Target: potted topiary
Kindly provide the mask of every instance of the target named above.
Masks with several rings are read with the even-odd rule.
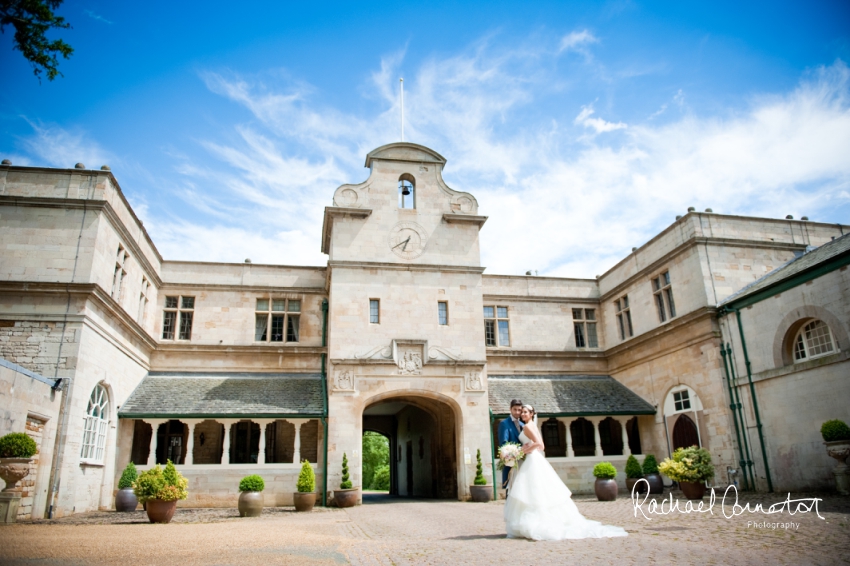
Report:
[[[594,487],[595,493],[599,501],[612,501],[616,500],[617,496],[618,487],[615,479],[617,474],[615,467],[609,462],[600,462],[594,466],[593,474],[596,478]]]
[[[139,475],[135,483],[134,491],[139,501],[143,503],[149,519],[151,523],[169,523],[173,517],[178,500],[185,500],[188,496],[188,480],[177,471],[173,463],[169,459],[164,470],[158,465],[151,469],[143,472]]]
[[[307,459],[303,460],[301,470],[297,482],[297,492],[293,495],[295,508],[296,512],[311,511],[315,505],[317,496],[315,492],[315,477],[314,470]]]
[[[655,456],[649,453],[645,458],[642,467],[643,474],[649,485],[649,494],[663,494],[664,484],[658,469],[658,463]]]
[[[488,502],[491,500],[492,492],[492,485],[488,485],[486,479],[483,475],[483,468],[480,450],[478,448],[476,457],[477,461],[476,466],[476,475],[474,479],[474,485],[470,486],[471,499],[475,502]]]
[[[846,495],[850,495],[850,470],[845,462],[850,455],[850,427],[841,420],[834,419],[824,422],[821,428],[821,433],[829,456],[837,460],[838,464],[833,471],[836,481],[837,491],[841,494]]]
[[[674,481],[678,482],[685,497],[690,500],[699,500],[704,496],[706,489],[705,482],[711,480],[714,476],[714,467],[711,462],[711,457],[708,451],[703,448],[692,446],[688,448],[679,448],[674,451],[672,458],[665,459],[659,466],[660,471]]]
[[[640,464],[634,455],[629,455],[625,466],[626,480],[626,485],[627,489],[630,494],[634,491],[638,493],[645,493],[647,490],[647,483],[637,481],[643,478],[643,472]]]
[[[238,501],[238,509],[240,517],[256,517],[261,515],[263,508],[263,497],[262,492],[265,486],[263,478],[258,475],[254,474],[245,477],[240,481],[239,486],[240,495]]]
[[[351,507],[357,504],[358,498],[358,492],[359,488],[353,487],[350,480],[347,456],[344,452],[342,466],[342,479],[339,490],[334,490],[334,500],[339,508]]]
[[[125,468],[118,483],[118,490],[115,497],[115,507],[117,512],[131,512],[135,511],[138,505],[138,499],[133,490],[133,483],[138,479],[138,474],[134,463],[130,462]]]
[[[37,452],[37,445],[33,439],[24,433],[10,433],[0,438],[0,477],[5,481],[5,487],[0,494],[0,499],[3,503],[2,507],[7,512],[0,517],[0,523],[15,523],[21,499],[21,493],[13,491],[17,483],[29,474],[32,458]]]

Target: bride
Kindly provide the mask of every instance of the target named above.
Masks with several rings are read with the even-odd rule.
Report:
[[[526,538],[536,540],[553,540],[628,536],[626,531],[619,527],[603,525],[583,517],[572,500],[570,491],[543,455],[544,446],[540,432],[536,425],[535,410],[529,405],[523,405],[521,418],[525,424],[520,437],[526,455],[512,481],[504,511],[508,538]]]

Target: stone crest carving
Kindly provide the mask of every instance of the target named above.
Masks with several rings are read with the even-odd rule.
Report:
[[[481,372],[471,371],[466,373],[465,379],[466,387],[467,391],[483,391],[483,382],[481,378]]]
[[[354,376],[353,371],[347,370],[345,371],[337,372],[335,380],[335,390],[342,391],[355,391],[354,382]]]
[[[420,353],[411,351],[407,351],[398,361],[399,373],[401,375],[417,375],[421,374],[422,366],[422,357]]]

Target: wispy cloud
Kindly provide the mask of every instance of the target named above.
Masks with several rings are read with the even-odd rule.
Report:
[[[569,51],[571,50],[586,53],[586,45],[600,41],[589,31],[585,29],[581,31],[573,31],[562,38],[559,48],[559,52]]]
[[[576,117],[574,121],[575,124],[579,124],[594,129],[598,133],[608,132],[627,128],[626,124],[621,122],[613,123],[600,118],[594,118],[590,117],[595,113],[592,103],[591,105],[583,106],[581,111]]]
[[[27,120],[34,132],[32,136],[26,137],[21,139],[22,146],[42,164],[46,163],[52,166],[66,168],[74,167],[76,163],[82,163],[89,168],[98,168],[104,164],[114,163],[114,156],[105,150],[84,131],[80,129],[69,130],[56,125],[46,125]]]
[[[87,9],[83,11],[87,14],[87,15],[93,19],[112,25],[114,22],[111,21],[98,14],[91,10]]]

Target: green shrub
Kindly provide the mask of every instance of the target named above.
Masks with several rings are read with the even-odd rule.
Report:
[[[30,458],[37,453],[37,446],[34,440],[24,433],[10,433],[0,438],[0,458]]]
[[[145,503],[149,500],[157,499],[165,501],[185,500],[188,496],[188,480],[177,471],[172,462],[168,460],[165,470],[158,465],[151,469],[140,473],[134,485],[134,492],[141,503]]]
[[[348,462],[346,452],[343,456],[342,469],[342,480],[340,486],[341,489],[351,489],[353,485],[350,479],[348,466]]]
[[[388,465],[385,465],[377,468],[374,473],[372,482],[370,489],[378,491],[389,491],[390,487],[390,469]]]
[[[635,455],[630,455],[627,460],[625,468],[626,478],[637,479],[643,477],[643,471],[641,466],[638,461],[634,456]]]
[[[660,472],[677,482],[685,482],[698,483],[710,480],[714,477],[714,467],[711,462],[711,456],[706,449],[693,446],[687,448],[679,448],[674,451],[672,459],[666,458],[659,466]]]
[[[138,477],[138,474],[134,463],[130,462],[125,468],[118,483],[118,488],[121,489],[131,488]]]
[[[265,486],[263,478],[258,475],[255,474],[244,477],[239,484],[239,492],[259,492],[263,491]]]
[[[645,458],[642,467],[643,474],[646,475],[658,473],[658,463],[655,456],[649,453]]]
[[[611,463],[607,462],[600,462],[594,466],[593,474],[596,478],[603,479],[613,479],[616,477],[617,471],[615,467]]]
[[[835,419],[824,422],[821,428],[821,433],[824,441],[829,442],[844,440],[850,440],[850,427],[842,421],[837,419]]]
[[[302,467],[297,482],[297,491],[300,493],[311,493],[315,491],[315,474],[313,469],[308,460],[304,459],[302,463]]]
[[[478,448],[477,453],[476,475],[474,479],[474,485],[487,485],[487,482],[483,475],[483,469],[480,450]]]

